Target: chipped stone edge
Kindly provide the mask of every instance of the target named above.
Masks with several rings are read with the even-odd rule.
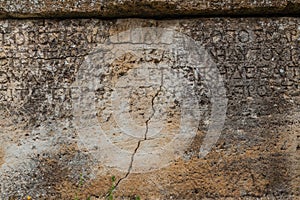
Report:
[[[181,6],[179,7],[173,4],[169,4],[162,2],[153,4],[146,1],[145,3],[142,2],[137,4],[133,2],[125,4],[115,5],[114,4],[94,7],[74,8],[56,8],[55,6],[47,8],[43,7],[30,11],[17,10],[13,11],[7,10],[0,6],[0,19],[15,19],[38,18],[87,18],[114,19],[112,18],[159,18],[206,17],[221,17],[228,16],[228,17],[249,16],[300,16],[300,2],[294,2],[288,1],[284,4],[273,6],[255,6],[251,5],[247,6],[232,6],[232,8],[224,8],[210,7],[204,8],[199,6],[189,8],[185,6]]]

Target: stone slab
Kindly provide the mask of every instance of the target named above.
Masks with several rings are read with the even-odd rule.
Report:
[[[85,17],[111,18],[130,17],[154,17],[158,18],[167,17],[202,16],[208,16],[233,15],[237,16],[258,15],[262,16],[271,15],[299,15],[300,11],[300,0],[294,0],[224,0],[171,0],[102,0],[98,1],[94,0],[60,0],[56,1],[48,0],[4,0],[0,2],[0,18],[56,18],[60,17],[64,18]]]
[[[24,199],[28,195],[35,199],[73,199],[77,196],[81,198],[104,199],[113,184],[118,185],[112,196],[118,199],[131,199],[138,196],[144,199],[300,199],[299,185],[300,107],[300,18],[199,18],[186,20],[140,20],[134,19],[112,20],[87,19],[45,20],[0,20],[0,189],[1,199]],[[117,179],[113,183],[112,175]]]

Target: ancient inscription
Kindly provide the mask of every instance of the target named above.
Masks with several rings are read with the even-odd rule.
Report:
[[[71,98],[72,89],[70,85],[84,56],[88,54],[89,49],[99,43],[103,42],[106,33],[97,28],[97,21],[90,21],[86,24],[72,21],[63,22],[47,21],[34,21],[12,27],[5,22],[0,26],[1,59],[0,64],[0,86],[1,94],[0,99],[1,103],[29,99],[37,101],[46,101],[58,100],[63,101]],[[288,25],[275,25],[268,21],[263,25],[258,24],[250,28],[242,27],[235,29],[229,25],[225,27],[205,27],[208,25],[202,24],[201,28],[206,31],[197,32],[197,38],[200,42],[205,44],[212,57],[217,64],[220,71],[226,81],[226,87],[229,94],[245,97],[268,97],[275,96],[279,93],[291,93],[291,95],[299,95],[300,57],[299,29],[296,19],[292,19]],[[72,29],[73,25],[82,26],[73,33]]]
[[[233,29],[230,27],[225,27],[214,29],[213,27],[207,28],[204,23],[200,30],[209,30],[198,33],[200,40],[206,43],[211,55],[218,66],[227,83],[227,90],[229,94],[233,96],[237,95],[243,98],[250,97],[273,97],[281,93],[287,93],[291,95],[299,96],[299,77],[300,69],[299,27],[295,19],[288,24],[284,20],[280,24],[272,22],[261,22],[262,25],[257,25],[253,27],[247,27],[242,21],[238,29]]]
[[[300,20],[296,18],[201,18],[197,19],[161,21],[149,20],[111,20],[89,19],[47,20],[0,20],[0,192],[3,199],[12,198],[21,199],[29,195],[39,200],[46,196],[71,200],[82,175],[88,184],[86,192],[95,191],[93,195],[104,194],[106,187],[97,188],[98,180],[112,180],[108,175],[112,170],[118,179],[116,188],[123,187],[125,191],[134,191],[152,199],[151,195],[145,194],[144,187],[156,188],[172,183],[176,189],[163,188],[167,193],[158,195],[159,199],[209,198],[230,197],[234,198],[245,197],[281,196],[286,199],[291,195],[298,195],[296,188],[297,178],[291,173],[297,174],[296,155],[299,150],[298,121],[300,90]],[[153,186],[145,182],[141,184],[132,180],[150,180],[155,179]],[[210,1],[216,7],[223,6],[222,2]],[[190,133],[181,137],[174,137],[179,132]],[[268,4],[268,1],[256,1],[255,4]],[[218,126],[210,129],[215,122],[219,122]],[[182,190],[183,181],[188,183]],[[223,184],[216,184],[211,181],[215,180]],[[199,1],[204,5],[209,1]],[[144,160],[146,154],[154,157],[148,157]],[[173,144],[171,149],[166,144]]]

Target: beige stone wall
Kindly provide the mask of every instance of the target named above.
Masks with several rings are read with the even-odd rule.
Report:
[[[28,1],[12,2],[0,2],[0,11],[5,19],[0,19],[0,199],[75,199],[106,199],[114,186],[112,196],[116,199],[223,199],[300,199],[299,177],[300,173],[299,149],[300,145],[300,65],[300,21],[298,17],[215,17],[162,20],[148,19],[102,19],[81,17],[165,16],[203,15],[258,14],[296,14],[298,1],[257,1],[253,2],[189,1],[106,1],[102,3],[82,1]],[[9,17],[76,17],[80,18],[68,19],[12,19]]]

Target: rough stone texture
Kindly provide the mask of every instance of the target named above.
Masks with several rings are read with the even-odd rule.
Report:
[[[111,176],[116,176],[114,196],[120,199],[130,199],[139,196],[144,199],[300,199],[300,165],[299,160],[300,138],[300,87],[300,18],[202,18],[200,19],[160,21],[150,20],[109,20],[87,19],[59,20],[0,20],[0,144],[0,183],[1,199],[24,199],[28,194],[34,199],[72,199],[77,195],[81,198],[104,199],[112,184]],[[145,173],[134,173],[134,156],[149,138],[145,137],[145,142],[131,138],[119,137],[120,132],[114,132],[116,124],[110,117],[109,100],[116,89],[108,87],[92,89],[97,112],[97,119],[107,137],[114,143],[132,154],[132,160],[125,160],[125,167],[129,171],[120,171],[116,168],[104,165],[93,153],[98,151],[82,144],[87,138],[93,144],[93,131],[82,133],[76,127],[74,108],[78,98],[78,86],[74,85],[80,77],[80,71],[85,69],[84,59],[98,46],[105,43],[110,36],[139,27],[152,27],[172,29],[189,37],[198,42],[205,49],[216,64],[223,79],[228,100],[227,115],[222,133],[217,143],[206,157],[198,158],[199,149],[207,130],[209,111],[203,111],[203,118],[197,126],[197,133],[183,154],[163,168]],[[181,115],[176,97],[171,97],[173,104],[164,100],[163,89],[147,87],[130,95],[132,116],[140,126],[148,125],[157,110],[155,106],[167,103],[166,118],[161,120],[167,126],[167,130],[178,129],[178,115]],[[95,68],[101,71],[88,71],[92,77],[99,76],[99,82],[105,86],[115,85],[117,81],[131,76],[129,71],[140,64],[167,63],[169,55],[162,48],[146,50],[146,58],[140,58],[131,52],[120,53],[109,65],[100,66],[106,60],[99,60]],[[23,6],[23,2],[11,4],[21,8],[9,8],[6,0],[3,7],[12,12],[34,13],[37,7]],[[188,67],[174,63],[171,70],[181,70],[189,82],[194,83],[195,75]],[[206,92],[199,94],[199,104],[209,109],[211,105]],[[171,134],[154,143],[156,147],[168,143]],[[56,8],[58,13],[69,7]],[[46,4],[38,3],[45,8],[53,8]],[[278,6],[285,5],[284,1],[278,4],[269,3]],[[84,115],[83,120],[89,122],[90,118]]]
[[[96,0],[59,0],[55,1],[49,0],[4,0],[0,2],[0,17],[5,18],[15,17],[16,18],[39,17],[47,18],[64,17],[102,17],[106,18],[119,17],[172,17],[195,16],[220,15],[272,15],[287,14],[298,15],[300,10],[300,0],[220,0],[192,0],[188,1],[180,0]]]

